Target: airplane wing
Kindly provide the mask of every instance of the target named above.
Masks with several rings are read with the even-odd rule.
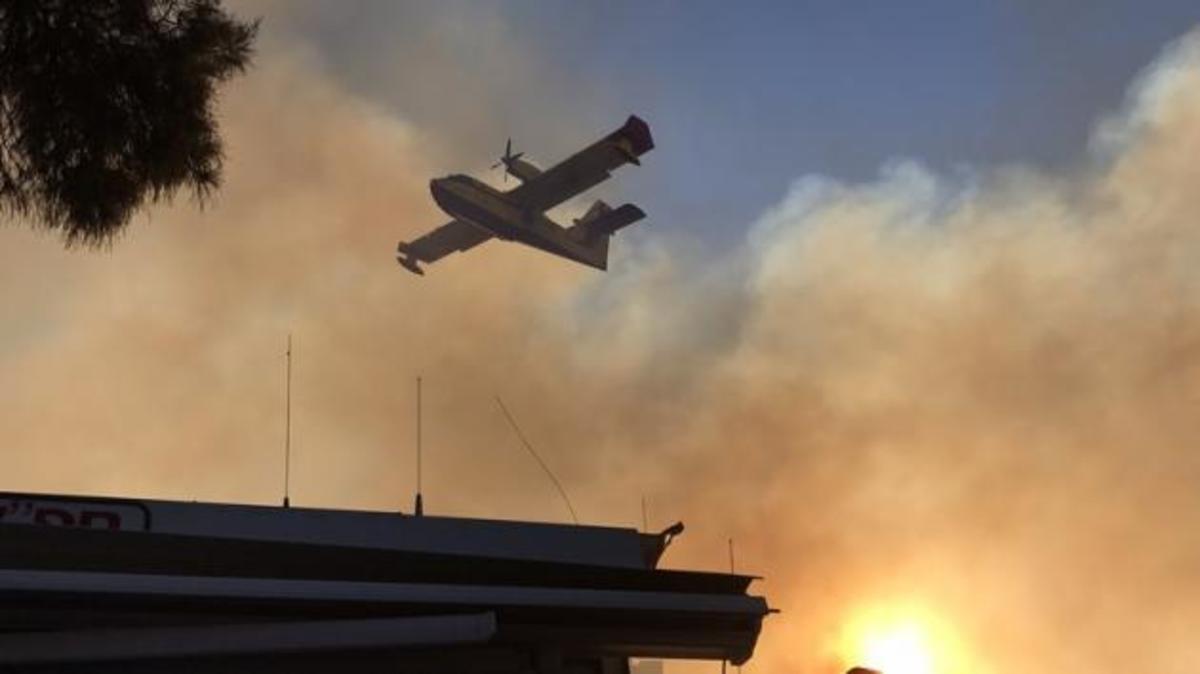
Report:
[[[452,253],[470,249],[492,238],[492,234],[461,220],[453,220],[411,242],[399,242],[397,249],[397,259],[400,264],[414,273],[423,275],[423,271],[417,262],[432,263]]]
[[[640,164],[638,157],[652,149],[654,145],[648,124],[636,116],[630,116],[621,128],[551,168],[530,178],[506,194],[526,208],[537,211],[543,211],[559,204],[587,190],[610,177],[611,171],[627,163]]]

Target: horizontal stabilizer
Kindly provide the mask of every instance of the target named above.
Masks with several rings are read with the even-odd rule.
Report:
[[[644,218],[645,214],[640,208],[632,204],[625,204],[615,209],[611,209],[598,200],[583,218],[576,222],[576,226],[582,228],[586,238],[594,238],[598,236],[608,236],[625,227]]]

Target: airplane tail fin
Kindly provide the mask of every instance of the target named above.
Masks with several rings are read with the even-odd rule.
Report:
[[[574,225],[567,230],[568,234],[587,247],[593,259],[591,263],[598,268],[606,269],[609,240],[615,232],[645,217],[645,213],[634,204],[626,204],[614,209],[601,200],[596,200],[582,218],[574,220]]]

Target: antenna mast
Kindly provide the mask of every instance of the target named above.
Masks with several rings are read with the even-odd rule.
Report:
[[[286,364],[286,392],[285,415],[285,453],[284,490],[283,507],[290,507],[290,448],[291,426],[291,390],[292,368],[292,336],[289,331],[287,339]]]
[[[422,481],[422,379],[419,375],[416,379],[416,405],[417,409],[416,430],[416,491],[414,513],[417,516],[423,516]]]
[[[735,574],[734,540],[731,536],[728,540],[728,548],[729,558],[730,574]],[[738,674],[741,674],[742,668],[738,664],[737,669]],[[726,663],[724,660],[722,663],[722,670],[724,673]]]

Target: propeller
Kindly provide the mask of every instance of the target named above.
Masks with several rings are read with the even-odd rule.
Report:
[[[511,173],[511,163],[521,158],[525,152],[519,152],[512,155],[512,142],[510,137],[506,142],[506,146],[504,154],[497,163],[493,164],[490,168],[494,169],[505,166],[504,180],[506,183],[508,177]]]

